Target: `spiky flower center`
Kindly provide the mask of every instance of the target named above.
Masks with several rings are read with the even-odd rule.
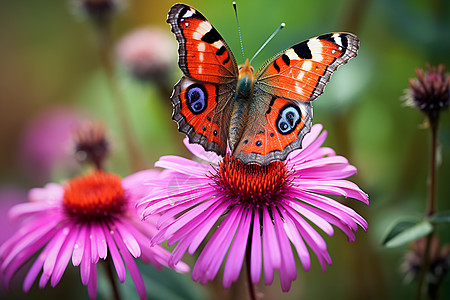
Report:
[[[416,69],[417,79],[409,79],[410,87],[410,92],[414,105],[420,110],[431,117],[435,117],[441,110],[449,107],[450,101],[450,77],[446,72],[444,64],[437,67],[434,67],[427,64],[425,72],[423,69]]]
[[[104,220],[109,218],[122,212],[126,203],[124,196],[124,191],[121,182],[121,178],[117,175],[100,171],[95,171],[86,175],[77,177],[67,183],[64,188],[64,205],[67,213],[76,218],[83,221],[89,221]]]
[[[275,200],[286,185],[288,177],[285,163],[279,161],[273,162],[266,166],[261,166],[254,164],[247,164],[245,165],[227,153],[220,165],[216,179],[218,186],[228,193],[232,198],[239,199],[240,202],[244,202],[255,205],[262,204],[266,204]]]

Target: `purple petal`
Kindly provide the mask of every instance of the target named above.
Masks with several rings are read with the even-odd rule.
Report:
[[[43,268],[43,273],[48,276],[50,277],[52,275],[58,256],[63,245],[66,240],[67,239],[72,228],[70,225],[60,229],[59,231],[52,240],[51,242],[53,245],[45,261]]]
[[[310,256],[308,250],[295,225],[292,220],[288,214],[282,214],[285,221],[284,225],[286,234],[295,247],[298,255],[305,271],[309,271],[311,265]]]
[[[283,221],[278,213],[273,214],[276,235],[279,242],[279,248],[281,252],[281,256],[283,264],[285,268],[284,269],[280,269],[280,273],[288,274],[288,278],[292,281],[295,280],[297,276],[295,260],[292,251],[290,243],[283,226]],[[274,212],[278,211],[276,207],[272,205],[272,211]]]
[[[29,247],[43,239],[47,240],[51,237],[47,234],[51,232],[53,233],[56,226],[61,220],[61,218],[56,218],[52,219],[46,219],[48,218],[39,219],[38,221],[30,223],[35,227],[25,226],[19,231],[20,240],[13,239],[17,242],[12,246],[12,249],[2,249],[2,257],[7,255],[2,263],[2,271],[6,268],[12,260],[16,258],[25,248]],[[25,232],[24,229],[30,230]]]
[[[225,266],[223,277],[223,288],[229,288],[232,282],[236,281],[238,279],[242,266],[247,246],[247,241],[249,236],[250,230],[251,218],[252,212],[248,209],[243,212],[243,217],[239,226],[234,240],[229,252]]]
[[[298,191],[291,189],[291,194],[295,195],[299,200],[307,203],[319,208],[332,214],[342,219],[350,226],[355,230],[357,229],[355,222],[360,225],[363,229],[367,230],[367,222],[352,209],[330,198],[321,195]]]
[[[97,294],[97,277],[96,264],[92,263],[90,266],[90,274],[89,279],[87,284],[88,290],[88,294],[90,298],[91,299],[95,299]]]
[[[54,287],[58,284],[69,262],[79,229],[78,225],[73,227],[67,238],[58,255],[58,258],[56,262],[51,280],[51,286]]]
[[[92,222],[90,225],[89,234],[90,244],[91,250],[90,248],[91,262],[92,264],[96,264],[98,262],[99,258],[97,240],[97,235],[98,227],[101,225],[94,223],[96,222]]]
[[[193,207],[197,205],[197,204],[207,200],[216,194],[218,193],[214,190],[215,191],[206,192],[201,196],[194,199],[193,200],[183,204],[178,204],[174,207],[163,214],[159,219],[157,223],[158,228],[162,226],[165,222],[168,222],[174,217],[183,211],[189,208],[189,207]]]
[[[310,209],[310,206],[305,205],[301,203],[299,203],[295,201],[290,201],[287,205],[291,206],[294,209],[300,214],[302,215],[311,221],[331,237],[334,233],[334,231],[331,225],[326,221],[318,215],[313,212],[314,211]]]
[[[147,299],[147,294],[144,282],[137,266],[133,258],[128,251],[128,247],[123,243],[124,237],[120,235],[123,232],[116,232],[113,237],[120,251],[132,278],[134,282],[140,298],[142,300]]]
[[[53,212],[59,214],[60,203],[56,204],[36,202],[26,202],[28,203],[23,203],[15,205],[9,210],[8,215],[11,220],[15,220],[29,216],[35,217],[41,213],[46,214]]]
[[[122,179],[122,187],[126,190],[133,190],[133,193],[140,194],[145,193],[149,188],[144,185],[143,183],[148,180],[151,179],[149,180],[156,178],[160,175],[161,172],[157,170],[151,169],[147,170],[145,170],[139,171],[126,177]]]
[[[114,223],[117,228],[117,232],[119,232],[121,237],[122,237],[124,243],[131,254],[136,258],[140,256],[141,254],[141,250],[138,243],[135,238],[130,232],[127,228],[127,227],[122,224],[120,220]],[[116,237],[115,240],[117,240]]]
[[[187,223],[193,224],[198,217],[204,219],[205,215],[209,215],[213,211],[221,204],[221,201],[217,201],[216,199],[211,199],[211,201],[204,202],[188,211],[188,212],[184,214],[169,226],[167,228],[167,235],[170,236],[176,232],[180,230],[180,231],[184,232],[191,229],[192,225],[186,226]]]
[[[198,232],[193,238],[189,249],[189,253],[192,255],[197,249],[200,244],[206,236],[207,234],[211,229],[211,228],[221,215],[226,211],[228,204],[226,203],[222,203],[219,207],[212,212],[208,217],[208,221],[203,224]]]
[[[53,270],[54,263],[53,262],[53,256],[55,256],[55,249],[57,250],[56,255],[58,251],[59,253],[61,237],[65,238],[66,234],[61,231],[63,230],[61,230],[57,232],[57,233],[49,242],[45,247],[42,253],[42,257],[44,260],[44,265],[43,267],[44,271],[43,271],[39,282],[39,286],[41,289],[45,287],[49,280],[51,275],[51,273]],[[48,263],[50,260],[50,264],[51,270],[49,270]]]
[[[232,240],[236,231],[239,220],[238,216],[242,210],[242,206],[235,206],[228,214],[225,218],[222,223],[208,242],[198,258],[196,263],[192,272],[192,277],[195,282],[200,279],[200,283],[205,284],[208,280],[212,280],[216,275]]]
[[[163,156],[155,163],[155,167],[166,168],[164,169],[174,170],[177,172],[181,173],[195,177],[205,177],[208,173],[209,165],[192,161],[188,159],[176,156]]]
[[[253,219],[253,231],[252,235],[251,256],[250,260],[251,276],[252,284],[256,284],[260,281],[262,260],[261,255],[261,231],[259,217],[259,213],[255,212]]]
[[[107,255],[107,244],[105,234],[103,227],[99,225],[98,227],[97,225],[96,238],[97,238],[96,241],[98,252],[98,256],[103,259],[106,259]]]
[[[24,280],[23,287],[24,292],[28,292],[31,288],[40,271],[43,266],[46,257],[48,252],[51,249],[47,248],[49,249],[44,249],[33,264],[29,271],[28,272]]]
[[[306,242],[311,248],[316,255],[322,268],[323,272],[325,272],[327,263],[331,264],[331,260],[327,251],[327,247],[325,242],[321,236],[299,215],[291,208],[285,205],[286,213],[295,224],[302,237],[304,238]]]
[[[274,277],[274,269],[279,269],[281,264],[281,256],[280,252],[279,245],[272,221],[270,216],[266,207],[263,207],[263,252],[264,266],[265,284],[268,285],[272,284]]]
[[[72,260],[72,264],[77,267],[81,263],[85,249],[85,243],[86,243],[88,227],[84,225],[81,226],[81,227],[77,238],[73,249]]]
[[[30,202],[40,202],[53,203],[62,202],[62,200],[64,196],[64,189],[61,185],[54,183],[48,183],[45,187],[41,188],[34,188],[29,191],[28,197]]]
[[[110,250],[112,259],[120,282],[122,283],[125,281],[126,277],[126,272],[124,264],[118,250],[116,245],[112,237],[116,233],[113,229],[109,228],[109,232],[105,224],[102,224],[106,237],[109,250]]]
[[[81,280],[83,285],[87,285],[90,279],[91,275],[91,264],[90,247],[89,228],[86,227],[88,226],[83,226],[81,230],[85,229],[83,249],[84,256],[83,254],[81,258],[80,270],[80,274]],[[81,236],[81,231],[80,234]]]
[[[190,231],[188,235],[184,237],[182,241],[181,240],[182,245],[178,244],[173,254],[173,259],[171,259],[171,263],[174,262],[178,263],[181,259],[184,254],[181,250],[186,251],[185,247],[190,243],[189,252],[192,255],[206,236],[216,222],[219,218],[225,212],[228,207],[227,203],[221,203],[219,200],[217,203],[202,215],[195,219],[193,224],[188,228],[194,227],[194,230]]]
[[[220,161],[221,157],[211,151],[205,151],[203,147],[197,144],[190,144],[188,138],[185,138],[183,141],[187,149],[194,155],[199,158],[208,162],[216,164]]]

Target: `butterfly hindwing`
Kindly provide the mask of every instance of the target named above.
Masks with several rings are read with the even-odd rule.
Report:
[[[307,102],[300,102],[289,100],[260,91],[255,93],[249,108],[250,112],[247,125],[237,146],[232,154],[244,164],[249,163],[255,163],[261,165],[266,165],[273,161],[277,161],[284,160],[290,152],[301,147],[301,142],[304,136],[310,131],[312,120],[312,110],[311,103]]]
[[[223,84],[235,82],[237,78],[238,72],[236,61],[229,47],[218,32],[204,16],[194,8],[184,4],[176,4],[169,10],[167,21],[171,26],[172,31],[175,35],[179,44],[179,67],[183,71],[184,75],[197,80],[213,83],[218,83]]]
[[[174,91],[171,98],[174,108],[172,119],[178,123],[179,130],[187,135],[190,142],[200,144],[208,151],[213,151],[221,155],[225,155],[227,143],[227,131],[229,119],[229,114],[226,108],[229,107],[229,99],[233,96],[233,92],[226,85],[222,85],[197,81],[184,76],[174,87]]]
[[[340,66],[348,62],[351,58],[356,56],[359,48],[359,39],[354,35],[350,33],[329,33],[308,40],[298,44],[279,53],[265,63],[257,72],[255,76],[256,78],[255,89],[260,89],[269,93],[283,97],[301,101],[311,101],[317,98],[323,91],[333,72]]]

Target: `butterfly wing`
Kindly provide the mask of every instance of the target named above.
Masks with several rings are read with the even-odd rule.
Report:
[[[301,147],[301,142],[304,136],[310,131],[312,120],[312,108],[310,102],[318,97],[322,92],[332,73],[341,65],[347,63],[349,59],[356,56],[359,45],[359,40],[355,35],[348,33],[331,33],[307,40],[281,52],[266,62],[255,74],[255,81],[254,94],[250,104],[248,125],[244,131],[240,140],[234,151],[234,156],[244,163],[253,163],[264,165],[276,160],[284,160],[290,152]]]
[[[222,156],[226,154],[229,122],[230,118],[229,105],[229,100],[232,99],[234,92],[230,89],[228,85],[222,85],[197,81],[184,76],[175,86],[171,99],[174,109],[172,119],[178,123],[179,131],[185,133],[188,137],[190,143],[196,143],[202,145],[206,151],[213,151]]]
[[[233,98],[237,80],[238,70],[235,59],[229,47],[218,32],[202,14],[192,7],[182,4],[175,4],[169,11],[167,21],[171,26],[171,30],[175,35],[179,44],[179,66],[185,76],[176,84],[171,98],[174,108],[172,119],[178,123],[179,130],[187,135],[190,142],[200,144],[208,151],[213,151],[220,155],[225,155],[228,135],[227,131],[230,117],[230,102]]]
[[[350,33],[329,33],[311,39],[298,44],[279,53],[269,60],[255,73],[256,81],[255,87],[268,93],[295,100],[306,101],[312,101],[322,94],[326,84],[335,70],[340,66],[348,62],[351,58],[356,56],[359,48],[359,39],[354,35]]]
[[[233,155],[243,163],[254,163],[265,166],[271,162],[284,160],[290,152],[301,147],[301,142],[304,136],[310,131],[312,120],[312,108],[310,102],[300,102],[276,96],[265,92],[261,90],[255,90],[254,97],[250,104],[248,122],[240,140],[234,151]]]
[[[179,66],[185,76],[201,81],[224,84],[236,82],[238,72],[238,68],[234,57],[229,47],[218,32],[204,16],[194,8],[184,4],[176,4],[169,10],[167,21],[171,26],[171,30],[175,35],[179,44],[178,55],[179,53]]]

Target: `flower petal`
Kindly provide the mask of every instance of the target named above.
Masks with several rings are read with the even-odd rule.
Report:
[[[231,285],[231,283],[237,280],[239,276],[242,266],[247,247],[247,243],[250,231],[251,217],[252,214],[250,209],[243,210],[243,216],[240,223],[234,240],[231,246],[227,259],[225,266],[223,277],[223,287],[228,289]]]
[[[280,268],[281,262],[281,256],[279,246],[279,244],[270,215],[266,207],[263,207],[263,251],[265,283],[267,285],[272,284],[274,277],[274,270]]]
[[[115,233],[116,234],[115,230],[109,227],[109,228],[104,224],[102,224],[103,227],[106,234],[106,238],[107,242],[116,271],[117,274],[120,282],[122,283],[125,281],[126,277],[126,272],[124,264],[117,247],[112,237]]]
[[[128,246],[124,242],[125,238],[120,234],[124,231],[117,231],[113,236],[114,239],[117,245],[129,271],[130,275],[134,282],[140,298],[142,300],[147,299],[147,294],[144,282],[135,261],[128,251],[129,250]]]
[[[257,284],[260,280],[261,274],[262,259],[261,250],[261,230],[259,218],[259,213],[255,212],[253,214],[253,231],[252,235],[251,256],[250,261],[251,275],[251,279],[253,284]]]

